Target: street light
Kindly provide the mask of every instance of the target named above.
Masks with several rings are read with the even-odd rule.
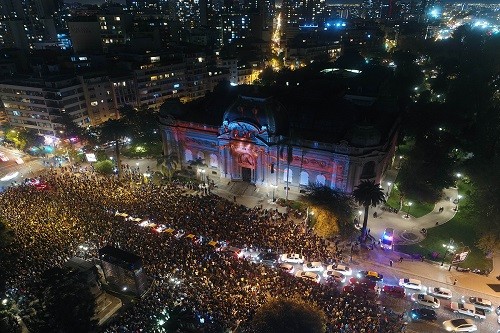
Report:
[[[409,218],[409,215],[410,209],[413,203],[412,202],[408,202],[407,204],[408,206],[407,215],[406,213],[406,218]]]
[[[272,201],[274,202],[276,201],[275,194],[275,190],[277,187],[277,185],[270,184],[272,185],[270,185],[272,189]]]
[[[456,186],[454,186],[458,188],[458,183],[462,177],[463,175],[460,173],[456,173],[455,175],[457,179],[455,183]]]
[[[359,227],[361,219],[362,212],[363,214],[362,210],[358,210],[358,216],[357,223]]]
[[[457,194],[457,201],[456,205],[454,209],[456,211],[458,211],[458,207],[460,200],[462,197],[463,196],[459,194],[458,196]]]
[[[388,187],[387,190],[387,196],[389,196],[390,188],[392,184],[391,182],[387,182]]]
[[[441,266],[445,265],[444,264],[445,259],[448,252],[452,253],[452,252],[454,249],[454,240],[450,238],[450,240],[448,244],[443,244],[444,249],[445,247],[445,253],[444,251],[442,262],[441,261]]]

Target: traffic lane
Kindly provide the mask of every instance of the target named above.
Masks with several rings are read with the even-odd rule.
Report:
[[[485,319],[474,319],[474,318],[459,314],[453,312],[449,307],[451,301],[440,299],[441,303],[440,308],[434,310],[437,316],[437,321],[415,320],[408,315],[412,308],[424,308],[424,307],[415,303],[410,299],[412,292],[409,292],[405,298],[395,298],[385,295],[382,293],[379,298],[382,304],[390,308],[399,313],[405,313],[406,315],[405,319],[408,323],[408,328],[421,332],[443,332],[442,322],[450,319],[467,318],[472,319],[478,328],[478,332],[496,332],[496,330],[500,328],[497,322],[497,316],[493,313],[488,313]]]
[[[45,168],[40,160],[36,159],[27,162],[23,164],[17,164],[15,163],[6,165],[2,164],[0,166],[0,186],[5,187],[10,186],[15,181],[18,183],[22,182],[25,178],[36,177],[37,174]]]
[[[453,292],[452,300],[448,300],[440,298],[441,307],[435,310],[438,317],[437,324],[442,332],[441,325],[443,321],[458,318],[468,318],[473,319],[477,326],[479,332],[495,332],[500,326],[497,322],[497,315],[493,312],[487,313],[485,319],[475,319],[472,317],[454,313],[450,308],[451,301],[459,301],[462,295],[470,295],[470,291],[462,288],[460,286],[446,285],[427,278],[410,274],[402,277],[400,272],[395,271],[389,267],[377,267],[375,270],[384,276],[383,284],[390,285],[398,285],[401,278],[412,278],[420,280],[424,288],[420,291],[417,290],[405,289],[406,295],[405,299],[400,299],[386,300],[388,306],[399,312],[405,309],[407,313],[412,308],[417,308],[421,306],[412,302],[410,298],[412,293],[425,293],[429,287],[445,287]],[[500,298],[493,297],[480,293],[474,293],[474,296],[482,297],[491,300],[495,308],[500,302]],[[409,327],[425,325],[435,326],[436,323],[421,323],[420,321],[414,322],[412,321],[409,325]],[[353,272],[367,269],[359,265],[351,265]],[[367,262],[365,266],[369,267]]]
[[[407,289],[405,291],[407,295],[403,298],[395,298],[382,293],[379,297],[380,304],[389,308],[398,313],[405,315],[405,319],[408,323],[408,329],[420,332],[443,332],[442,322],[447,320],[459,318],[469,318],[473,320],[478,327],[478,332],[495,332],[499,327],[496,314],[493,312],[487,314],[485,319],[476,319],[461,314],[457,314],[450,310],[450,305],[451,301],[458,301],[462,295],[468,295],[466,291],[457,286],[449,286],[432,280],[409,274],[408,276],[401,276],[400,272],[396,272],[388,268],[382,268],[372,269],[385,276],[383,282],[378,282],[379,289],[384,285],[398,285],[401,278],[413,278],[421,280],[424,287],[422,291]],[[412,320],[408,315],[409,311],[414,308],[421,308],[422,306],[412,301],[410,296],[414,293],[425,293],[429,286],[436,287],[445,287],[452,290],[454,294],[451,300],[444,299],[440,298],[441,307],[435,310],[437,315],[437,320],[432,322],[423,320]],[[356,276],[359,271],[371,269],[368,263],[362,267],[360,264],[351,264],[345,263],[353,269],[353,276]],[[291,263],[294,267],[293,275],[299,270],[303,270],[303,264]],[[346,282],[337,284],[340,291],[346,285],[348,285],[350,276],[346,276]],[[473,295],[490,299],[495,304],[495,300],[490,297],[478,293]],[[321,284],[327,281],[321,272],[315,272],[321,276]],[[325,270],[327,265],[325,264]]]

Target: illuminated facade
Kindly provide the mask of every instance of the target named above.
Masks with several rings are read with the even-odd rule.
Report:
[[[164,154],[177,157],[180,167],[191,169],[196,168],[213,179],[217,177],[234,181],[243,181],[279,190],[286,190],[287,184],[290,191],[298,192],[311,183],[318,183],[340,191],[350,193],[361,179],[373,179],[379,182],[384,172],[392,163],[397,136],[398,119],[393,119],[383,135],[373,126],[353,125],[349,141],[343,140],[336,143],[321,142],[309,137],[287,137],[282,133],[290,133],[290,117],[283,105],[273,98],[239,96],[223,114],[220,124],[216,125],[200,122],[200,114],[193,116],[183,111],[183,106],[173,101],[165,103],[160,110],[160,127],[162,131]],[[300,136],[300,125],[296,124],[293,132]],[[195,117],[199,122],[189,121]]]

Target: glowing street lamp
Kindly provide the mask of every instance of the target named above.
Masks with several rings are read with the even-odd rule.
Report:
[[[442,267],[444,264],[445,259],[448,252],[453,253],[454,249],[455,249],[454,244],[454,240],[450,238],[450,240],[448,244],[443,244],[444,249],[445,247],[445,253],[444,251],[443,258],[441,264]]]
[[[387,182],[388,187],[387,190],[387,196],[389,196],[390,188],[392,184],[391,182]]]
[[[457,200],[456,205],[454,209],[456,211],[458,211],[458,207],[460,200],[463,196],[459,194],[458,196],[457,194]]]
[[[411,207],[413,203],[411,202],[409,202],[407,203],[408,207],[407,213],[405,217],[408,218],[409,218],[409,214]]]

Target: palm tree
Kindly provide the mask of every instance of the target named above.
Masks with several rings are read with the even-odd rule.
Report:
[[[375,207],[379,204],[385,202],[385,196],[382,188],[372,180],[362,180],[360,184],[356,187],[352,194],[356,202],[361,205],[365,208],[364,219],[362,229],[362,240],[365,241],[367,236],[367,232],[368,212],[370,206]]]
[[[121,165],[120,144],[124,137],[131,134],[131,130],[129,126],[127,121],[122,118],[120,119],[110,119],[104,123],[100,127],[100,133],[99,137],[101,142],[106,143],[104,142],[115,141],[115,150],[118,175],[120,178],[121,170]]]
[[[169,181],[170,181],[173,175],[175,169],[177,169],[177,157],[173,154],[169,154],[167,155],[162,155],[157,157],[157,167],[161,167],[161,171],[162,175],[167,176]]]

